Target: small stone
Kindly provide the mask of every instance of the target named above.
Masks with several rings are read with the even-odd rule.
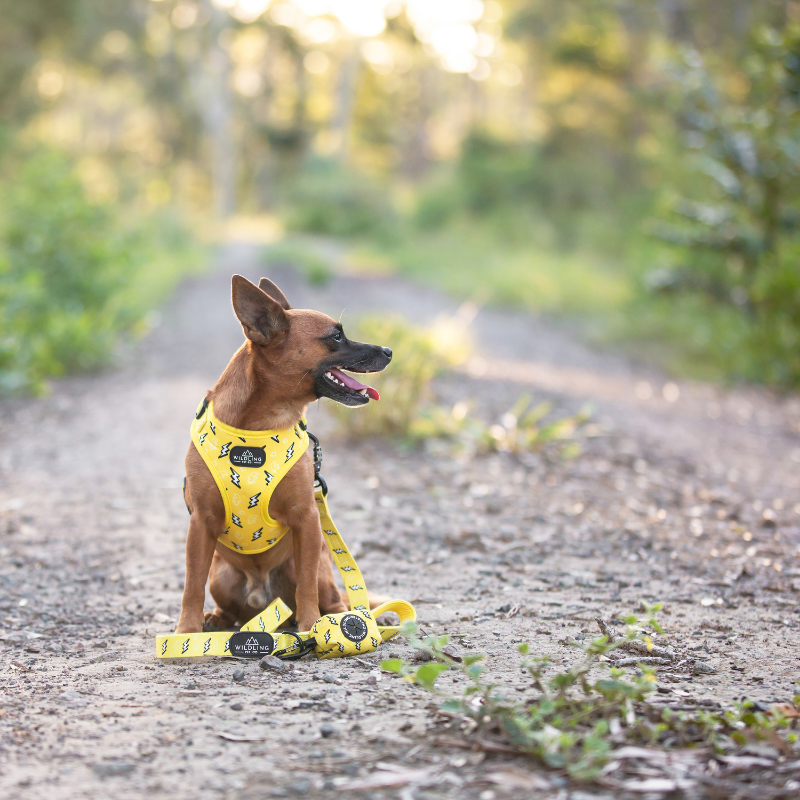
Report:
[[[235,702],[237,703],[232,703],[229,707],[230,709],[235,711],[239,711],[243,710],[243,706],[241,703]]]
[[[414,661],[423,662],[431,661],[432,657],[429,653],[419,650],[414,653],[413,658]]]
[[[323,675],[323,681],[327,683],[331,684],[335,683],[337,679],[335,674],[331,672],[328,672]]]
[[[48,644],[46,648],[48,651],[58,653],[63,652],[63,646],[58,642],[53,642]]]
[[[185,683],[184,684],[184,688],[188,690],[193,690],[197,689],[197,684],[193,681],[190,680]]]
[[[330,723],[326,722],[320,726],[320,732],[323,738],[330,738],[338,734],[339,730],[335,726]]]
[[[446,645],[442,650],[443,653],[454,661],[457,662],[462,662],[463,660],[462,656],[458,652],[457,648],[453,645]]]
[[[289,672],[294,667],[289,663],[284,661],[272,655],[266,655],[259,660],[259,668],[266,671],[271,671],[279,673]]]
[[[93,772],[100,778],[104,778],[127,775],[135,769],[135,763],[121,759],[110,759],[107,761],[99,762],[92,765]]]
[[[118,636],[122,636],[129,635],[132,631],[131,627],[127,625],[122,625],[116,630],[114,635]]]
[[[244,669],[239,668],[234,671],[232,677],[235,682],[242,682],[245,678],[245,673]]]

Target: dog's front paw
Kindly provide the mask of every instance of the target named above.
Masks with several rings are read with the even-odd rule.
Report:
[[[217,611],[212,612],[206,612],[203,627],[203,632],[214,632],[223,631],[234,627],[235,620],[232,618],[220,613]]]
[[[180,619],[175,630],[175,634],[200,633],[203,629],[203,624],[190,620],[184,620]]]

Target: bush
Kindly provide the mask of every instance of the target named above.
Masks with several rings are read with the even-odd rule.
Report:
[[[312,165],[296,179],[286,194],[286,225],[289,230],[333,236],[350,236],[386,234],[397,220],[388,197],[388,191],[367,178],[351,171],[345,172],[337,165],[319,162]]]
[[[308,283],[314,286],[326,286],[334,276],[334,268],[330,261],[321,255],[314,249],[308,245],[289,242],[268,247],[262,256],[266,268],[290,267],[300,273]]]
[[[187,251],[186,234],[160,219],[127,226],[119,210],[89,203],[67,157],[53,150],[39,150],[25,156],[9,172],[8,189],[2,199],[0,233],[0,393],[44,390],[46,378],[77,370],[94,369],[108,362],[121,332],[134,326],[171,285],[187,264],[178,265],[173,256]]]

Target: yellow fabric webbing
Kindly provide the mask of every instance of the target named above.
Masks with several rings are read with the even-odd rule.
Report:
[[[388,601],[370,612],[368,595],[360,569],[332,520],[325,495],[320,487],[315,492],[324,539],[331,553],[334,562],[342,577],[352,610],[370,613],[375,619],[383,613],[393,612],[399,615],[401,624],[417,619],[412,603],[401,600]],[[207,656],[230,656],[229,641],[235,632],[167,634],[156,636],[157,658],[177,658]],[[259,614],[241,627],[240,631],[272,633],[292,616],[292,611],[279,597]],[[304,641],[315,636],[310,630],[296,634],[279,634],[275,636],[275,652],[287,650],[289,654],[298,648],[297,636]],[[382,642],[386,641],[398,633],[400,626],[378,626]]]

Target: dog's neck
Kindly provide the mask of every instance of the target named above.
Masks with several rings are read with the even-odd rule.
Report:
[[[251,351],[251,346],[246,342],[233,357],[207,398],[214,403],[214,414],[224,424],[244,430],[257,431],[286,429],[298,423],[305,413],[307,402],[302,399],[286,396],[286,389],[276,375],[271,381],[269,366]]]

